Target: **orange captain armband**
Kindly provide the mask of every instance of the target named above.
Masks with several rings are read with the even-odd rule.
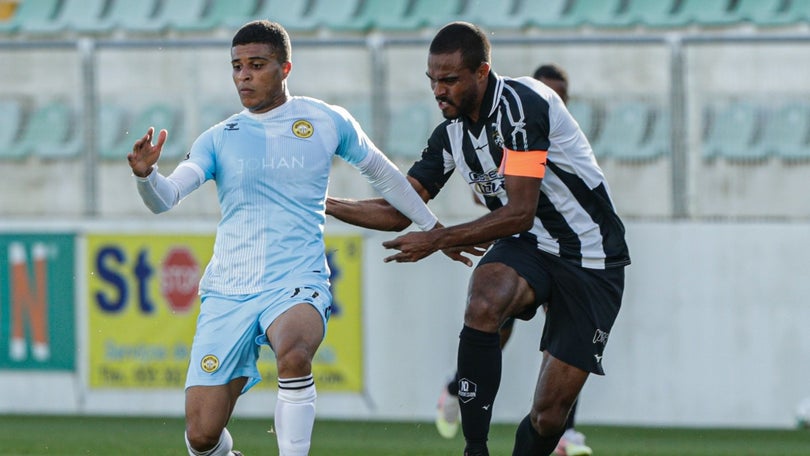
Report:
[[[548,152],[543,150],[519,152],[507,149],[504,149],[504,155],[500,172],[504,175],[539,178],[543,178],[545,173],[547,156]]]

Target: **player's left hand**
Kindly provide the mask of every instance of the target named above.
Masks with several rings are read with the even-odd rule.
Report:
[[[466,254],[479,257],[484,255],[491,243],[491,241],[480,245],[454,247],[443,249],[441,250],[448,258],[462,263],[469,267],[473,266],[473,261],[464,254]]]
[[[436,236],[435,231],[417,232],[410,232],[406,234],[389,241],[383,242],[383,247],[390,249],[394,249],[399,250],[399,252],[384,259],[384,262],[415,262],[430,255],[436,251]]]

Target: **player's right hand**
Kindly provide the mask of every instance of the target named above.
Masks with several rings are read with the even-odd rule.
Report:
[[[144,136],[143,136],[134,143],[132,152],[127,155],[128,162],[134,174],[139,177],[147,177],[151,172],[160,155],[163,145],[167,138],[168,132],[164,129],[160,130],[157,140],[157,144],[153,145],[152,141],[155,130],[154,127],[150,127]]]

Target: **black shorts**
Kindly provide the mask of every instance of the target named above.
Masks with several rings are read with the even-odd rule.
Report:
[[[502,263],[513,269],[528,282],[535,292],[535,305],[548,304],[540,349],[569,364],[592,373],[603,375],[602,356],[611,330],[620,308],[624,286],[624,267],[604,269],[590,269],[538,249],[532,241],[524,238],[505,238],[497,241],[479,261],[478,266],[489,263]]]

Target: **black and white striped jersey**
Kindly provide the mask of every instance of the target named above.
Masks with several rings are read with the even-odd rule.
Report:
[[[556,93],[544,84],[530,77],[515,78],[501,77],[491,71],[478,122],[473,124],[465,117],[444,121],[433,131],[419,161],[413,165],[408,174],[416,179],[435,197],[455,170],[460,173],[480,200],[491,210],[504,206],[508,200],[500,168],[505,149],[512,151],[547,151],[546,170],[541,182],[540,196],[533,228],[519,235],[533,239],[539,249],[576,262],[585,268],[601,269],[628,265],[630,261],[623,224],[615,211],[606,179],[594,156],[589,142]]]

